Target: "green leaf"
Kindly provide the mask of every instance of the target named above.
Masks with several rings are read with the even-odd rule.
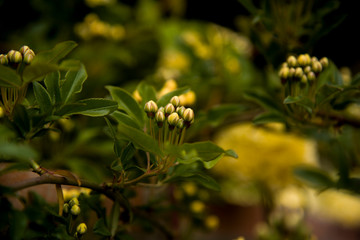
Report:
[[[59,69],[69,71],[69,70],[72,71],[76,71],[80,69],[81,67],[81,62],[79,60],[69,59],[67,60],[62,61],[60,65],[59,64]]]
[[[299,166],[294,169],[294,173],[295,175],[298,179],[315,188],[325,189],[331,187],[335,185],[333,181],[327,173],[317,168],[312,167],[308,166]]]
[[[264,124],[274,122],[278,122],[285,123],[286,121],[283,115],[280,114],[276,112],[267,112],[257,115],[253,121],[254,124]]]
[[[125,170],[126,168],[127,170],[127,166],[130,164],[132,159],[135,154],[136,150],[134,146],[130,141],[126,147],[125,147],[121,153],[120,159],[121,163]]]
[[[33,83],[34,94],[37,101],[39,105],[40,109],[42,113],[47,113],[51,111],[52,109],[52,104],[51,99],[49,94],[46,90],[40,83],[36,82]]]
[[[173,96],[179,96],[189,91],[191,89],[188,87],[181,87],[183,88],[179,88],[162,96],[157,102],[158,107],[164,106],[169,103],[169,102]]]
[[[293,96],[289,96],[285,98],[283,103],[286,104],[296,104],[304,108],[310,114],[312,114],[312,110],[314,106],[312,105],[314,105],[310,99],[306,97],[302,96],[298,96],[294,97]]]
[[[143,81],[144,82],[139,82],[141,83],[137,86],[137,90],[142,99],[142,103],[146,104],[145,103],[151,100],[155,101],[156,99],[156,92],[153,86],[151,86],[147,84]]]
[[[244,106],[237,104],[221,104],[223,105],[216,106],[210,109],[207,114],[207,119],[213,127],[217,126],[222,123],[224,119],[228,116],[232,114],[237,114],[241,112],[246,109]]]
[[[156,154],[162,157],[163,155],[162,151],[160,149],[156,140],[155,140],[150,136],[142,131],[120,122],[119,123],[119,127],[118,129],[120,134],[124,137],[130,141],[135,145],[139,147],[144,151]]]
[[[9,67],[2,65],[0,65],[0,86],[3,87],[20,87],[22,83],[21,79],[19,75],[17,75],[16,71],[12,69]]]
[[[26,231],[27,225],[27,221],[28,221],[25,213],[21,211],[13,211],[12,214],[12,218],[11,216],[9,224],[11,227],[9,228],[10,234],[10,238],[13,240],[19,240],[24,239],[24,236]]]
[[[31,127],[31,120],[29,117],[29,115],[26,108],[22,105],[19,104],[15,106],[13,114],[14,123],[15,123],[21,133],[23,137],[30,131]]]
[[[75,103],[65,105],[56,113],[61,116],[65,115],[70,116],[70,115],[79,114],[87,116],[96,117],[104,116],[107,115],[116,110],[117,106],[116,102],[108,99],[96,98],[89,98],[91,99],[87,99],[81,100]]]
[[[24,68],[23,75],[24,82],[27,82],[40,81],[48,74],[56,71],[59,69],[57,65],[48,63],[32,63],[32,64]]]
[[[15,171],[24,171],[29,169],[29,164],[26,162],[17,162],[19,163],[14,163],[6,165],[6,167],[2,168],[0,171],[0,176],[1,176],[10,172]],[[0,145],[1,147],[1,142]]]
[[[60,60],[69,54],[77,45],[78,44],[73,41],[66,41],[56,45],[53,49],[41,52],[38,53],[35,57],[32,63],[51,63],[56,64]]]
[[[122,112],[116,111],[110,114],[110,116],[116,120],[116,121],[120,123],[121,122],[125,124],[138,129],[141,129],[141,126],[139,126],[138,122],[130,116]]]
[[[121,88],[112,86],[106,86],[106,87],[110,93],[113,99],[118,102],[119,108],[120,109],[124,111],[131,117],[136,120],[139,126],[143,126],[144,125],[144,121],[145,113],[136,101],[128,92]]]
[[[294,96],[296,97],[291,96],[287,96],[284,100],[283,103],[286,104],[291,104],[300,102],[303,98],[302,96]]]
[[[106,225],[105,220],[104,218],[100,218],[95,224],[93,230],[94,233],[102,236],[109,237],[111,236],[111,232],[110,231]]]
[[[81,92],[83,83],[84,83],[87,78],[87,75],[86,70],[83,64],[81,64],[81,66],[79,70],[75,71],[68,71],[65,77],[65,79],[61,87],[61,95],[63,103],[67,103],[74,94]]]
[[[52,102],[55,104],[60,103],[61,99],[60,88],[60,73],[59,71],[55,71],[55,72],[50,73],[47,75],[46,76],[44,82],[47,89],[51,98]]]
[[[18,160],[22,162],[30,162],[30,159],[37,159],[38,155],[32,148],[26,145],[18,144],[10,142],[0,142],[0,157],[4,159],[10,159],[8,160],[14,159]]]
[[[258,10],[255,6],[251,0],[238,0],[251,14],[255,16],[256,15],[257,15]]]
[[[117,137],[116,136],[116,132],[114,128],[108,119],[108,118],[105,117],[105,120],[110,130],[110,132],[114,141],[114,149],[115,155],[119,158],[120,158],[122,150],[121,151],[121,146],[119,141]],[[113,161],[112,168],[116,165],[118,159],[114,161],[116,162],[114,163]]]

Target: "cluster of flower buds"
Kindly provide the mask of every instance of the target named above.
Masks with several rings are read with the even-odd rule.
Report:
[[[81,211],[79,202],[77,198],[75,197],[74,197],[67,203],[65,203],[63,209],[64,209],[64,213],[67,214],[70,212],[73,217],[75,218],[79,215]]]
[[[329,61],[325,56],[319,60],[315,56],[312,57],[308,54],[300,54],[297,58],[292,55],[288,57],[286,62],[283,63],[281,68],[279,72],[279,75],[283,84],[293,81],[299,81],[304,84],[311,84],[315,81],[317,76],[329,65]]]
[[[25,45],[21,47],[19,51],[15,50],[11,50],[6,54],[0,54],[0,64],[3,65],[9,65],[13,67],[17,67],[20,63],[24,62],[26,64],[30,64],[35,56],[35,55],[34,51],[27,46],[25,46]]]
[[[81,223],[77,226],[76,231],[74,235],[76,239],[81,239],[82,236],[86,233],[87,229],[87,225],[85,223]]]
[[[159,138],[163,137],[163,141],[167,141],[168,135],[169,133],[169,142],[173,144],[181,144],[183,140],[186,128],[189,128],[194,121],[194,111],[190,108],[186,108],[181,105],[179,96],[174,96],[166,106],[162,106],[158,108],[157,104],[152,100],[146,103],[144,109],[150,119],[150,132],[154,137],[159,136]],[[154,130],[153,132],[151,124],[152,120],[155,120],[158,128],[158,134],[156,134]],[[163,131],[164,135],[162,136]],[[176,129],[176,131],[172,130]]]

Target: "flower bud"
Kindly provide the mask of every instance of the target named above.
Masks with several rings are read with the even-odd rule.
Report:
[[[302,75],[301,79],[301,83],[306,84],[308,81],[307,77],[304,73],[304,75]]]
[[[164,107],[161,107],[157,110],[162,112],[165,113]]]
[[[283,62],[285,63],[282,63],[281,68],[289,67],[288,63],[287,62]]]
[[[322,70],[322,64],[319,62],[314,62],[312,65],[312,71],[316,73],[320,73]]]
[[[296,67],[297,65],[297,61],[295,57],[294,56],[290,56],[287,58],[287,62],[290,67]]]
[[[180,117],[183,117],[183,114],[186,108],[183,106],[179,107],[177,107],[176,111]]]
[[[11,50],[10,50],[7,55],[9,62],[16,63],[20,63],[22,60],[22,55],[19,51]]]
[[[0,64],[3,65],[7,65],[8,63],[8,59],[6,55],[0,54]]]
[[[76,231],[77,233],[81,235],[85,234],[87,230],[87,227],[85,223],[81,223],[77,226]]]
[[[19,52],[23,54],[26,54],[24,53],[28,50],[31,50],[28,46],[24,45],[20,48]]]
[[[173,113],[175,111],[175,107],[170,103],[166,105],[164,109],[165,113],[165,115],[166,117]]]
[[[314,81],[316,78],[316,76],[314,72],[309,72],[308,74],[307,72],[307,77],[310,82]]]
[[[65,203],[63,206],[63,209],[64,213],[67,213],[65,214],[69,213],[69,209],[70,207],[68,203]]]
[[[179,115],[175,112],[174,112],[170,114],[168,118],[168,122],[170,126],[176,126],[176,125],[179,120]]]
[[[290,78],[294,77],[296,71],[295,68],[290,68],[289,71],[289,76]]]
[[[288,67],[284,67],[280,69],[279,74],[280,78],[285,79],[287,79],[288,78],[290,69]]]
[[[310,55],[306,53],[305,55],[304,53],[305,65],[310,65],[311,63],[311,59]]]
[[[329,61],[328,58],[324,57],[320,59],[320,62],[323,68],[325,68],[329,65]]]
[[[186,122],[192,122],[194,119],[194,112],[191,108],[188,108],[184,111],[183,118]]]
[[[156,112],[157,112],[158,108],[157,104],[152,100],[149,101],[145,104],[144,109],[147,114],[147,115],[149,118],[153,118],[154,117]]]
[[[70,211],[72,215],[76,216],[80,214],[81,210],[79,206],[80,205],[74,205],[72,206]]]
[[[24,61],[26,64],[30,64],[34,57],[35,57],[35,53],[30,49],[28,50],[24,53]]]
[[[79,202],[77,198],[75,197],[73,198],[69,201],[70,208],[71,207],[75,205],[79,205]]]
[[[318,61],[318,58],[314,56],[311,58],[311,64]]]
[[[297,67],[294,75],[295,77],[300,78],[303,76],[303,69],[301,67]]]
[[[185,124],[184,126],[184,120],[183,119],[179,119],[176,125],[178,132],[182,132],[180,131],[184,128]]]
[[[310,66],[306,66],[304,69],[304,73],[306,74],[310,72],[311,71],[311,67]]]
[[[180,98],[177,96],[175,96],[171,98],[170,102],[176,109],[180,104]]]
[[[165,116],[164,112],[163,112],[159,110],[156,112],[155,119],[157,123],[158,127],[162,127],[163,125],[164,120],[165,122]]]

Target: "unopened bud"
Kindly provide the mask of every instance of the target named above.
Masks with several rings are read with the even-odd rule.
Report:
[[[170,126],[176,126],[176,125],[179,120],[179,115],[175,112],[174,112],[170,114],[168,118],[168,122]]]
[[[3,65],[7,65],[8,63],[8,59],[6,55],[0,54],[0,64]]]
[[[287,58],[287,62],[290,67],[296,67],[297,65],[297,60],[294,56],[290,56]]]
[[[316,79],[316,76],[314,72],[310,72],[306,74],[308,75],[307,76],[308,80],[312,82],[313,81]]]
[[[27,46],[25,45],[21,47],[19,51],[20,53],[25,54],[25,52],[28,50],[32,50]]]
[[[81,210],[79,206],[80,205],[74,205],[72,206],[70,211],[72,215],[76,216],[80,214]]]
[[[157,110],[162,112],[165,113],[164,107],[161,107]]]
[[[301,83],[306,84],[308,81],[307,76],[304,74],[301,78]]]
[[[177,107],[176,111],[180,117],[183,117],[183,114],[186,108],[183,106],[179,107]]]
[[[320,59],[320,62],[323,68],[324,66],[324,68],[328,67],[329,63],[329,62],[328,58],[324,57]]]
[[[311,64],[318,61],[318,58],[314,56],[311,58]]]
[[[158,127],[162,127],[163,125],[164,120],[165,122],[165,116],[164,112],[163,112],[159,110],[156,112],[155,119],[157,123]]]
[[[169,104],[166,105],[164,109],[165,113],[165,115],[166,117],[173,113],[175,110],[174,104],[173,106],[170,102]]]
[[[30,49],[28,50],[24,53],[24,61],[26,64],[30,64],[34,57],[35,57],[35,53]]]
[[[305,59],[305,65],[310,65],[311,63],[311,59],[310,55],[306,53],[305,55],[304,53]]]
[[[310,66],[306,66],[304,69],[304,73],[306,74],[310,72],[311,71],[311,67]]]
[[[184,124],[184,120],[183,119],[179,119],[176,125],[178,131],[181,132],[181,131],[184,127],[185,125]]]
[[[280,69],[279,74],[280,78],[285,79],[287,79],[289,77],[289,73],[290,69],[288,67],[284,67]]]
[[[295,68],[290,68],[289,71],[289,77],[291,78],[295,76],[295,72],[296,72]]]
[[[316,73],[320,73],[322,70],[322,64],[319,62],[314,62],[312,65],[312,71]]]
[[[71,207],[75,205],[79,205],[79,202],[77,198],[75,197],[73,198],[69,201],[70,208]]]
[[[70,207],[68,203],[65,203],[63,206],[63,209],[64,213],[67,213],[65,214],[69,213],[69,209]]]
[[[281,68],[289,67],[288,63],[287,62],[283,62],[285,63],[282,63]]]
[[[186,122],[192,122],[194,119],[194,112],[191,108],[188,108],[184,111],[183,118]]]
[[[303,76],[303,69],[301,67],[297,67],[294,75],[295,77],[300,78]]]
[[[16,63],[20,63],[22,60],[22,55],[19,51],[11,50],[10,50],[7,55],[9,62]]]
[[[311,61],[310,56],[303,54],[302,54],[298,56],[297,60],[299,65],[301,66],[305,66],[309,64],[310,64]]]
[[[171,98],[170,102],[176,109],[180,104],[180,98],[177,96],[175,96]]]
[[[149,118],[153,118],[154,117],[156,112],[157,112],[158,108],[157,104],[152,100],[149,101],[145,104],[144,109],[147,114],[147,115]]]
[[[87,230],[87,227],[85,223],[81,223],[77,226],[76,231],[77,233],[81,235],[85,234]]]

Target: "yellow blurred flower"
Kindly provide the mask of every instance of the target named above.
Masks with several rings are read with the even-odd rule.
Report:
[[[191,46],[195,46],[199,44],[201,44],[201,36],[196,31],[188,30],[186,31],[184,31],[181,36],[186,43]]]
[[[63,193],[64,199],[65,202],[70,200],[74,198],[78,198],[81,193],[84,193],[85,195],[89,195],[91,191],[90,189],[86,188],[64,188],[62,189]]]
[[[202,213],[205,209],[205,204],[201,201],[197,200],[193,200],[195,201],[191,202],[190,207],[191,211],[195,213]]]
[[[195,55],[202,59],[210,59],[212,56],[212,52],[211,48],[207,45],[200,43],[202,44],[199,44],[195,46],[194,47]]]
[[[85,0],[86,5],[88,5],[90,7],[94,7],[106,5],[110,4],[115,2],[115,0]]]
[[[166,81],[165,81],[164,85],[157,94],[158,99],[159,98],[168,93],[177,89],[177,84],[175,80],[174,79],[170,79]]]
[[[190,60],[188,56],[182,52],[174,49],[170,50],[165,51],[162,57],[161,64],[164,67],[170,69],[174,69],[181,70],[181,71],[185,70],[189,67],[190,63]]]
[[[140,103],[142,100],[142,99],[141,95],[140,95],[138,90],[135,90],[132,95],[135,100]]]
[[[242,180],[259,180],[268,183],[270,187],[281,187],[286,186],[296,181],[292,174],[293,167],[299,164],[306,164],[315,165],[317,161],[316,146],[315,142],[292,135],[287,133],[271,131],[257,127],[250,123],[244,123],[231,126],[217,134],[215,141],[218,145],[225,149],[232,149],[238,154],[239,158],[235,159],[228,157],[223,159],[214,167],[214,171],[231,178]]]
[[[240,72],[241,68],[241,66],[238,60],[238,59],[235,58],[235,57],[231,57],[227,59],[225,63],[225,66],[228,71],[232,73],[236,73]]]
[[[233,240],[245,240],[245,238],[241,236],[235,239]]]
[[[198,190],[196,185],[192,182],[187,182],[183,184],[182,187],[184,191],[186,194],[186,195],[190,196],[194,196],[196,194],[197,190]]]
[[[290,186],[280,190],[275,196],[275,199],[276,205],[285,207],[291,209],[300,209],[305,207],[306,205],[306,192],[302,189],[298,187],[292,186]]]
[[[211,215],[205,218],[205,225],[208,229],[213,230],[217,229],[219,225],[219,218],[215,215]]]
[[[330,189],[320,193],[320,194],[314,191],[311,191],[310,196],[311,201],[310,208],[311,212],[313,213],[332,220],[337,222],[347,227],[360,227],[360,200],[359,196],[353,195],[349,193],[336,190]]]
[[[351,84],[352,74],[350,68],[346,67],[342,67],[341,69],[340,67],[340,73],[343,80],[344,85],[349,86]]]
[[[4,111],[2,107],[0,105],[0,117],[1,119],[4,115]]]
[[[196,97],[195,92],[191,90],[192,91],[188,91],[188,92],[183,94],[179,96],[180,99],[180,103],[185,106],[189,106],[193,105],[196,101]]]

